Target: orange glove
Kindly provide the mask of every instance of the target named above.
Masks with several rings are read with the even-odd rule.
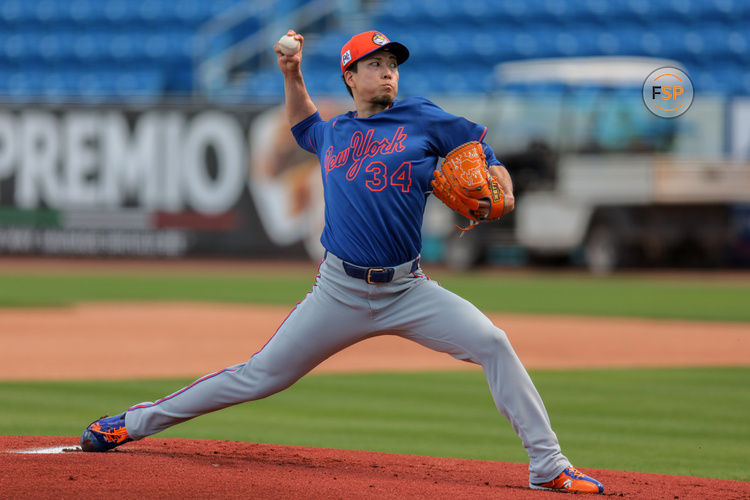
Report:
[[[504,204],[504,193],[496,178],[490,175],[486,163],[486,159],[481,144],[475,140],[459,146],[447,154],[440,171],[434,170],[434,178],[431,182],[434,194],[451,209],[468,218],[475,223],[497,219],[503,214]],[[479,212],[479,200],[485,200],[491,204],[488,213],[483,217]]]

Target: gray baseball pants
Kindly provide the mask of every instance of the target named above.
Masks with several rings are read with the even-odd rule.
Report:
[[[426,277],[418,267],[408,262],[394,268],[393,281],[373,285],[347,274],[340,259],[329,252],[321,265],[313,289],[295,308],[264,347],[247,361],[201,378],[192,384],[156,402],[146,402],[128,408],[125,419],[128,433],[134,439],[140,439],[192,418],[230,406],[267,397],[288,387],[331,355],[357,342],[382,334],[398,335],[432,349],[482,366],[497,408],[510,422],[530,457],[530,482],[541,483],[553,480],[570,462],[562,453],[541,398],[503,331],[497,327],[475,306]]]

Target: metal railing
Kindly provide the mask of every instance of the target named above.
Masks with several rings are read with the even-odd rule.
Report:
[[[225,48],[215,53],[210,53],[212,41],[254,17],[262,17],[264,10],[273,9],[275,2],[251,1],[240,3],[212,18],[200,27],[195,37],[193,51],[194,85],[194,93],[210,96],[222,91],[232,82],[234,76],[242,73],[236,70],[242,67],[246,72],[252,68],[251,62],[255,63],[255,71],[275,62],[275,56],[271,48],[278,38],[291,28],[301,32],[328,17],[336,17],[341,11],[341,3],[336,0],[312,0],[304,5],[281,16],[276,16],[257,31]]]

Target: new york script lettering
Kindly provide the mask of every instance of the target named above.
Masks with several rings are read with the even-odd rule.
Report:
[[[349,146],[335,154],[332,146],[327,149],[324,158],[324,164],[326,175],[331,171],[345,165],[349,162],[350,156],[353,161],[346,174],[347,180],[351,181],[356,178],[364,160],[377,155],[387,155],[396,152],[401,152],[405,150],[404,142],[408,136],[403,132],[404,126],[398,127],[391,139],[385,138],[373,141],[374,129],[370,129],[364,134],[360,131],[356,131],[351,137]]]

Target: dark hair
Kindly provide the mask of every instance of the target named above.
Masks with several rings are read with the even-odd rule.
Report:
[[[357,73],[357,66],[359,61],[354,61],[354,62],[350,64],[346,71],[353,71],[351,72]],[[348,92],[351,97],[353,97],[353,94],[351,89],[347,83],[346,82],[345,76],[346,75],[342,74],[342,79],[344,82]]]

